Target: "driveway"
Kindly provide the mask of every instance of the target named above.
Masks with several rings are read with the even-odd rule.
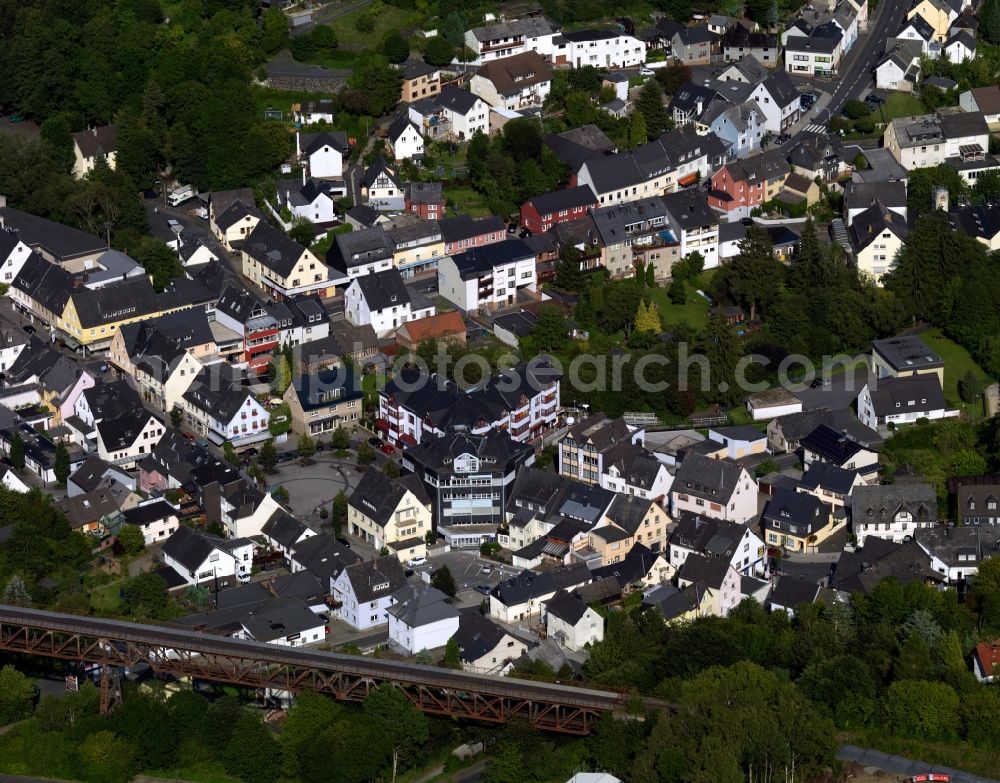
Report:
[[[320,457],[315,459],[314,464],[306,466],[301,465],[296,462],[286,462],[278,466],[276,473],[267,477],[269,490],[279,486],[285,487],[289,494],[289,504],[293,513],[305,521],[319,524],[321,520],[318,513],[321,507],[328,507],[333,499],[342,489],[349,494],[357,484],[361,475],[355,471],[351,463]]]
[[[823,388],[806,388],[793,393],[802,402],[804,411],[825,407],[831,410],[841,410],[849,408],[869,379],[869,372],[867,367],[858,367],[851,371],[833,376],[829,387]]]
[[[455,580],[458,591],[456,598],[458,606],[479,605],[484,596],[473,589],[477,585],[487,585],[492,588],[503,579],[520,572],[522,569],[492,561],[481,557],[476,553],[464,551],[454,551],[430,556],[428,565],[416,570],[421,571],[434,571],[446,564]]]
[[[289,50],[283,49],[275,55],[266,65],[267,74],[269,78],[289,78],[319,80],[328,80],[332,82],[341,82],[352,74],[352,69],[332,69],[322,66],[299,62],[294,59]],[[296,28],[293,34],[302,34],[303,28]]]

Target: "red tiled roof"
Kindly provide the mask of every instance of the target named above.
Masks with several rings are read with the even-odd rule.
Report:
[[[975,649],[975,655],[978,659],[985,676],[992,676],[995,666],[1000,666],[1000,640],[996,640],[992,642],[984,642],[977,645]]]
[[[405,323],[405,329],[412,343],[418,343],[429,339],[450,336],[464,333],[466,329],[464,320],[458,311],[450,311]]]

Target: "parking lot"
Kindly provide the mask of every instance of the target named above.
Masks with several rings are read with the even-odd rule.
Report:
[[[522,569],[499,563],[480,557],[476,551],[452,551],[428,557],[428,564],[414,570],[431,572],[446,565],[454,577],[458,589],[457,600],[459,605],[479,604],[485,594],[476,590],[477,586],[492,588],[504,578],[519,573]]]

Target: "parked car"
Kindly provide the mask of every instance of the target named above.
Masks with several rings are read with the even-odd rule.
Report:
[[[292,451],[282,452],[277,455],[277,462],[281,463],[297,459],[299,455],[297,450],[290,450]]]
[[[252,447],[246,449],[241,452],[241,455],[246,458],[252,458],[258,456],[258,449]]]
[[[790,141],[791,137],[788,133],[782,133],[775,138],[774,143],[777,145],[782,145]]]
[[[147,189],[143,191],[143,198],[149,200],[153,200],[159,198],[159,194],[155,190]]]
[[[412,568],[420,567],[427,563],[427,558],[423,556],[418,556],[407,560],[406,565]]]
[[[349,540],[343,537],[339,537],[341,538],[337,538],[338,543],[342,544],[344,546],[349,549],[351,548],[351,544]]]
[[[815,93],[809,92],[800,94],[800,103],[801,107],[805,109],[810,107],[817,101],[817,97]]]
[[[886,99],[876,93],[870,93],[865,99],[865,103],[866,103],[874,107],[878,107],[886,103]]]
[[[486,564],[480,567],[480,573],[488,574],[492,573],[493,569],[492,565]]]
[[[388,444],[382,445],[380,450],[387,455],[393,455],[396,450],[392,445]]]
[[[23,329],[26,333],[31,334],[35,334],[37,330],[35,327],[30,324],[23,325]]]
[[[488,595],[491,590],[491,586],[484,584],[480,584],[475,586],[474,585],[474,590],[479,593],[484,595]]]
[[[374,448],[381,449],[384,444],[380,438],[376,437],[372,437],[368,439],[368,444]]]

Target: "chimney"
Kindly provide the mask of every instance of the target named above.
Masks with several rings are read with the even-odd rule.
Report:
[[[7,201],[6,196],[0,194],[0,208],[5,208],[7,205]],[[3,220],[0,216],[0,227],[3,227]]]
[[[93,128],[92,129],[92,133],[95,138],[96,138],[98,134],[98,130],[96,126]]]
[[[307,174],[306,169],[304,166],[302,169],[302,184],[304,188],[307,183]]]
[[[296,131],[296,153],[297,157],[301,156],[300,133],[299,131]]]

